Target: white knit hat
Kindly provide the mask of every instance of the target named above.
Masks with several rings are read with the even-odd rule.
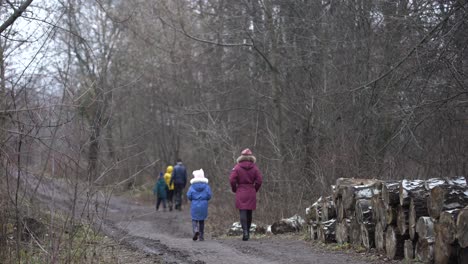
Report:
[[[194,172],[192,173],[195,179],[196,178],[205,178],[203,169],[199,169],[199,170],[192,171]]]

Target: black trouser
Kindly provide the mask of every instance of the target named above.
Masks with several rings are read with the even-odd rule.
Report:
[[[203,240],[204,238],[204,220],[193,220],[192,218],[192,223],[193,233],[199,232],[200,240]]]
[[[240,220],[243,231],[245,231],[249,232],[250,230],[251,225],[252,221],[252,210],[239,210],[240,214]]]
[[[159,198],[158,196],[156,206],[156,210],[158,210],[161,203],[162,201],[163,205],[163,208],[166,209],[166,198]]]
[[[174,188],[174,192],[175,208],[180,210],[181,209],[182,199],[182,194],[184,187],[184,185],[180,184],[175,184]]]
[[[173,198],[174,190],[168,190],[167,194],[167,198],[169,209],[172,210]]]

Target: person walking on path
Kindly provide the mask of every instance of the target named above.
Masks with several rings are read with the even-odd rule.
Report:
[[[190,180],[191,185],[187,193],[187,197],[190,202],[191,200],[191,213],[193,233],[193,239],[195,242],[198,238],[200,241],[204,241],[204,230],[205,220],[208,215],[208,201],[212,198],[212,193],[207,178],[205,178],[203,169],[193,171],[193,176],[194,178]]]
[[[162,201],[163,206],[163,210],[166,211],[166,203],[168,187],[163,177],[163,173],[161,171],[158,178],[158,179],[153,189],[153,194],[157,196],[156,209],[157,212]]]
[[[181,211],[182,199],[182,193],[184,188],[185,188],[187,181],[187,177],[186,168],[183,164],[181,159],[177,159],[177,163],[174,168],[169,186],[173,184],[174,184],[174,191],[175,209]]]
[[[173,166],[168,166],[164,175],[164,179],[166,183],[168,186],[167,199],[169,210],[170,211],[172,211],[173,207],[173,201],[174,187],[174,183],[170,184],[171,178],[172,176]]]
[[[232,170],[229,179],[232,191],[235,193],[235,200],[236,208],[239,209],[240,215],[240,220],[243,231],[243,235],[242,240],[245,241],[249,240],[250,236],[250,229],[252,221],[252,211],[256,209],[256,194],[261,187],[263,178],[261,173],[256,164],[256,159],[251,150],[247,148],[242,151],[240,156],[237,159],[237,163]]]

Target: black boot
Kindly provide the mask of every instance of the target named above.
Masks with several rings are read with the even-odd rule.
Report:
[[[245,230],[243,230],[243,235],[242,240],[244,241],[248,241],[249,239],[249,234],[248,230],[243,229]]]
[[[198,226],[198,221],[192,220],[193,235],[194,233],[192,240],[193,238],[193,242],[194,241],[198,240],[198,238],[200,234]]]

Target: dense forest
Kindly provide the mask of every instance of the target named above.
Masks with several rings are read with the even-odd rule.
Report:
[[[388,179],[408,179],[468,175],[468,2],[464,0],[240,0],[127,0],[0,0],[0,210],[15,208],[0,216],[0,224],[3,234],[7,232],[6,218],[18,219],[29,211],[20,209],[36,192],[23,192],[28,186],[21,179],[30,174],[38,178],[65,179],[72,187],[84,183],[93,191],[104,188],[123,191],[153,182],[155,176],[178,158],[182,159],[190,172],[203,167],[213,189],[213,214],[232,207],[232,219],[237,219],[227,178],[241,150],[247,147],[251,149],[264,176],[256,218],[289,216],[298,212],[319,196],[330,192],[329,186],[341,177]],[[4,235],[0,245],[7,243]]]

